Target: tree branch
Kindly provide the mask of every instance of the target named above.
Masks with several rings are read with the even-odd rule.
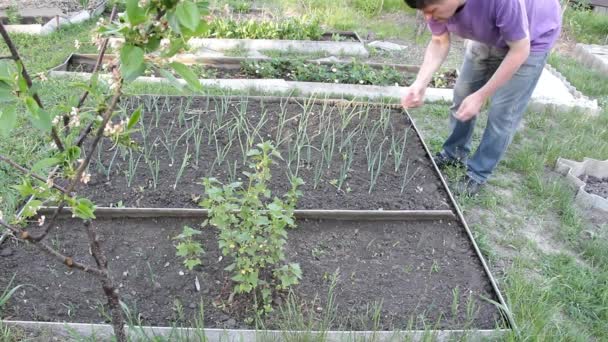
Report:
[[[12,59],[21,66],[22,70],[22,76],[26,81],[28,88],[32,89],[32,81],[23,62],[22,61],[18,52],[3,24],[0,21],[0,34],[3,38],[12,55]],[[65,150],[56,130],[53,126],[51,134],[54,141],[57,147],[61,151]],[[40,108],[44,108],[40,98],[36,92],[32,96]]]
[[[46,244],[42,242],[38,242],[31,239],[31,236],[27,232],[13,226],[0,219],[0,225],[5,227],[8,229],[18,238],[25,241],[31,242],[41,250],[53,257],[57,260],[64,264],[68,267],[78,269],[85,272],[102,278],[107,277],[107,269],[102,269],[102,270],[83,264],[74,260],[70,257],[66,256],[55,250]]]
[[[90,221],[85,221],[84,225],[85,225],[90,243],[90,247],[91,253],[96,262],[97,266],[105,275],[101,280],[102,282],[102,287],[108,300],[108,304],[111,310],[112,322],[117,341],[127,341],[126,333],[124,329],[125,323],[121,309],[119,296],[110,273],[107,270],[107,259],[102,250],[97,236],[92,226]]]
[[[103,116],[103,120],[99,127],[94,141],[92,145],[91,150],[87,155],[84,161],[77,170],[75,176],[71,181],[66,190],[69,194],[73,193],[82,176],[82,175],[88,166],[100,140],[103,136],[104,129],[111,117],[121,95],[121,89],[118,89],[111,100],[110,104]],[[34,241],[41,241],[49,232],[52,225],[65,205],[65,197],[60,202],[57,208],[46,225],[45,228],[41,234],[30,237]]]
[[[38,180],[39,180],[45,183],[48,181],[44,178],[30,171],[16,163],[10,159],[0,154],[0,161],[3,161],[7,163],[12,166],[26,175],[30,175]],[[68,195],[67,190],[64,188],[60,186],[53,183],[52,187]]]
[[[102,44],[100,52],[98,55],[96,63],[93,69],[92,74],[94,74],[98,72],[101,65],[102,65],[109,41],[109,39],[105,38]],[[87,126],[81,133],[79,137],[76,142],[76,146],[81,147],[83,142],[90,132],[93,126],[93,120]],[[86,90],[81,97],[76,108],[81,108],[88,97],[90,93],[89,90]],[[115,19],[117,12],[117,7],[118,6],[114,5],[111,13],[109,21],[111,22]],[[66,114],[63,119],[64,121],[64,126],[68,127],[69,121],[69,116]]]

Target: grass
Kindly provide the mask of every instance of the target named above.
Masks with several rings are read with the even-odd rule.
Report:
[[[576,39],[579,43],[598,44],[608,44],[608,16],[605,14],[596,13],[571,4],[566,11],[565,10],[563,21],[565,29],[569,31]]]
[[[583,67],[575,59],[555,53],[552,53],[549,57],[548,62],[567,78],[569,82],[584,94],[590,97],[598,99],[598,102],[601,107],[608,107],[608,77],[604,74],[597,72],[590,68]],[[608,22],[606,24],[608,28]]]

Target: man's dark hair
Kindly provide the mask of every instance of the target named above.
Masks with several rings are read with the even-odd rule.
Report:
[[[438,2],[441,0],[404,0],[406,4],[410,7],[414,9],[423,9],[427,6]]]

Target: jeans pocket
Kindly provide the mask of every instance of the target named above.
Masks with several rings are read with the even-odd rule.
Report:
[[[465,53],[468,57],[475,61],[483,60],[488,58],[490,54],[490,49],[487,45],[471,40],[467,40],[467,43]]]

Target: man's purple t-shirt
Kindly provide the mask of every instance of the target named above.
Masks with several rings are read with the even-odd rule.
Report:
[[[429,26],[433,35],[439,35],[449,31],[461,37],[501,48],[508,48],[506,41],[516,41],[529,36],[531,43],[531,52],[546,52],[550,50],[560,35],[561,27],[561,8],[558,0],[466,0],[464,7],[444,24],[430,19]]]

